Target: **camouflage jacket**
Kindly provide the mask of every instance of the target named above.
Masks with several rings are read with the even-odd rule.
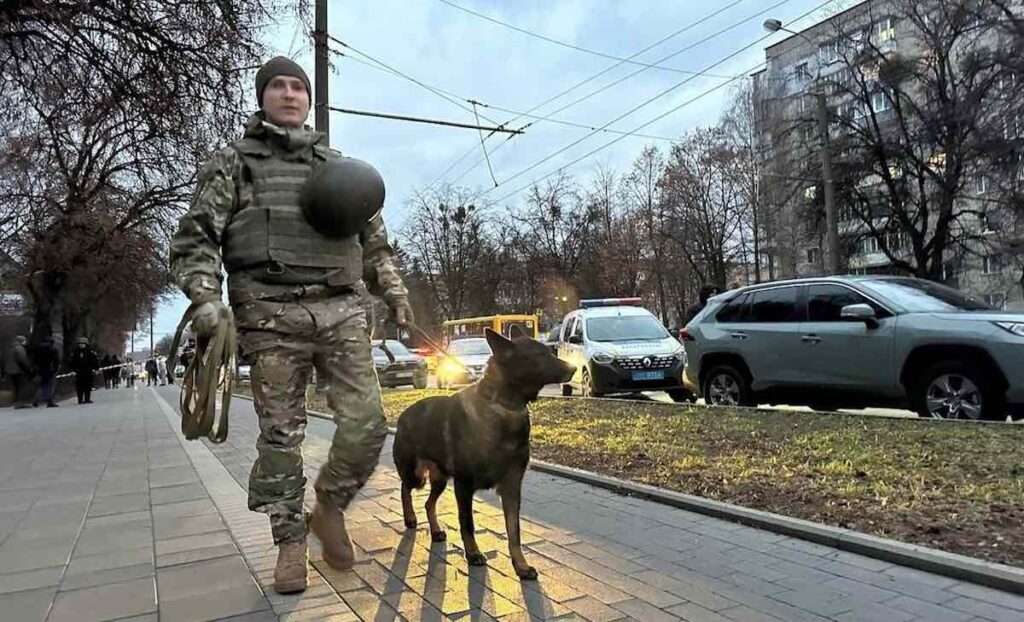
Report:
[[[170,265],[176,284],[191,298],[220,298],[222,266],[221,246],[225,230],[236,210],[247,205],[253,191],[243,174],[244,162],[234,147],[229,146],[214,153],[201,169],[196,189],[189,209],[180,219],[178,229],[170,244]],[[370,293],[383,298],[392,306],[398,301],[407,297],[407,291],[393,262],[393,250],[389,244],[382,216],[378,214],[366,226],[358,237],[363,250],[363,280]],[[274,149],[280,149],[296,143],[310,149],[323,136],[307,129],[287,130],[264,122],[262,114],[258,113],[250,118],[246,126],[245,137],[258,137]],[[271,297],[296,289],[294,285],[277,285],[262,282],[252,271],[229,275],[232,300]],[[297,268],[291,272],[306,276],[302,284],[321,285],[327,282],[324,270]]]

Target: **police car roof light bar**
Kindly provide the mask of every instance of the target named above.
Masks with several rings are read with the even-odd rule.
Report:
[[[628,298],[615,298],[593,299],[580,300],[580,307],[584,309],[589,308],[627,305],[632,306],[638,306],[642,304],[642,299],[638,297],[632,297]]]

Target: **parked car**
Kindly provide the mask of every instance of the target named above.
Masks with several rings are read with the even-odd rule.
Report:
[[[653,314],[641,307],[639,298],[583,300],[579,309],[568,314],[563,321],[558,347],[559,357],[575,365],[577,371],[571,382],[562,386],[564,396],[571,396],[576,388],[586,397],[596,397],[608,394],[644,391],[666,391],[674,401],[688,401],[693,394],[682,385],[682,373],[685,355],[682,347]]]
[[[909,407],[925,418],[1003,419],[1009,411],[1020,412],[1024,406],[1024,315],[997,311],[946,286],[910,277],[846,276],[795,280],[756,285],[727,292],[710,300],[706,308],[689,323],[683,335],[688,360],[684,382],[712,405],[800,404],[821,410],[883,406]]]
[[[383,348],[377,341],[371,350],[380,385],[384,387],[395,387],[405,385],[411,385],[417,389],[423,389],[427,387],[428,374],[427,363],[422,357],[408,349],[404,344],[397,340],[388,339],[383,341]]]
[[[561,331],[561,325],[558,325],[546,333],[542,341],[546,345],[556,354],[558,353],[559,338]]]
[[[490,347],[485,338],[463,338],[452,341],[447,348],[448,357],[440,354],[437,375],[437,388],[449,388],[453,386],[472,383],[482,378],[491,355]]]

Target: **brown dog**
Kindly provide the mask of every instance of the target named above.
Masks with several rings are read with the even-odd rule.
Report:
[[[431,488],[425,507],[433,542],[444,541],[446,537],[437,520],[436,503],[450,478],[454,478],[460,528],[467,560],[470,565],[484,565],[487,561],[475,542],[472,504],[474,491],[496,488],[502,502],[511,559],[520,579],[536,579],[538,572],[527,563],[521,548],[519,521],[522,481],[530,456],[528,403],[535,400],[544,385],[569,381],[576,368],[559,359],[541,342],[528,338],[513,327],[513,339],[508,339],[488,329],[485,335],[493,353],[483,379],[453,395],[427,398],[412,405],[399,417],[392,455],[402,482],[403,514],[407,528],[416,528],[417,521],[412,504],[411,490],[422,488],[429,478]]]

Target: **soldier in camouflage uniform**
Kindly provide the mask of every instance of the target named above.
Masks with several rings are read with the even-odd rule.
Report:
[[[306,585],[306,531],[301,445],[306,429],[306,386],[315,367],[317,380],[335,414],[336,429],[328,459],[314,484],[318,503],[309,524],[323,543],[325,561],[339,569],[351,568],[354,558],[342,512],[373,472],[387,432],[359,286],[362,280],[371,293],[386,300],[400,326],[412,321],[406,290],[393,263],[382,216],[376,214],[358,234],[343,239],[322,236],[303,219],[298,200],[300,188],[317,164],[339,157],[318,134],[304,125],[309,109],[309,80],[299,65],[279,56],[266,63],[255,76],[260,111],[249,119],[242,139],[215,153],[203,167],[190,209],[182,218],[171,246],[171,267],[177,282],[194,303],[200,303],[193,326],[197,336],[211,335],[216,328],[221,300],[221,266],[228,272],[228,298],[236,319],[243,356],[252,364],[252,389],[261,432],[257,459],[250,474],[249,509],[268,513],[275,543],[280,547],[274,585],[279,592],[301,591]]]

